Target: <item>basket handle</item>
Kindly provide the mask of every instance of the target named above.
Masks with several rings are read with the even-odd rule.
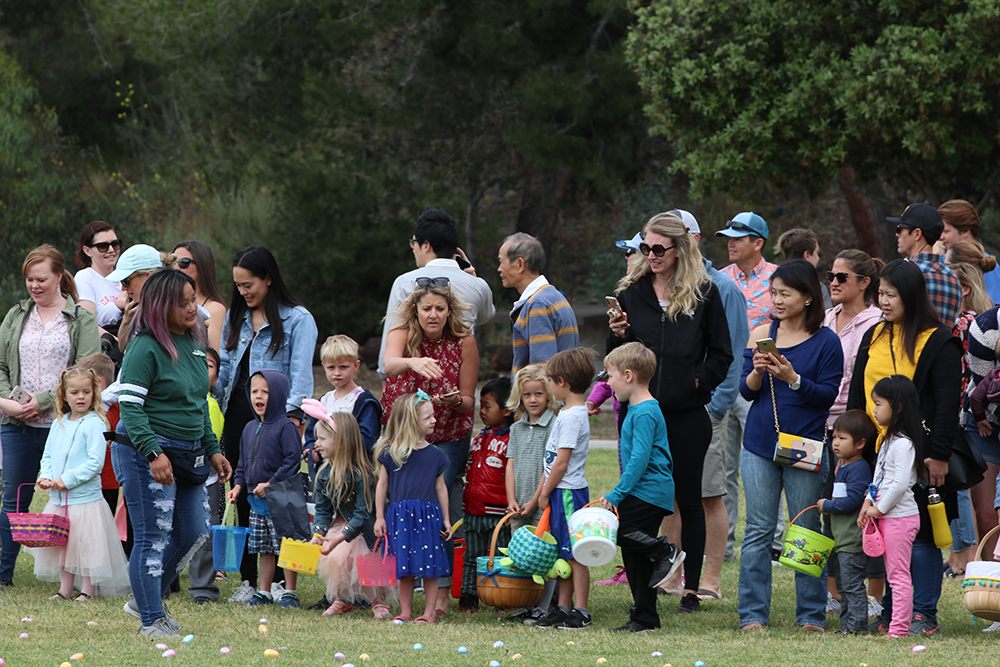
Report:
[[[591,506],[600,504],[600,499],[596,500],[588,503],[579,509],[583,509]],[[616,506],[611,505],[612,509],[610,510],[614,513],[616,517],[620,518],[618,511]]]
[[[383,544],[382,564],[385,564],[388,556],[388,542],[387,535],[383,535],[376,538],[374,545],[373,544],[372,554],[375,555],[377,550],[379,541],[381,540]]]
[[[815,504],[805,508],[801,511],[790,521],[790,525],[795,523],[796,520],[804,513],[810,509],[817,508],[817,510],[819,505]]]
[[[976,554],[975,560],[978,561],[982,560],[982,554],[984,545],[988,542],[993,535],[1000,531],[1000,524],[991,529],[987,534],[983,536],[977,549]]]
[[[496,546],[499,534],[504,524],[508,522],[512,517],[518,514],[518,512],[510,512],[503,517],[497,524],[493,532],[489,552],[488,568],[492,571],[494,566],[494,561]]]
[[[233,503],[227,499],[226,505],[222,519],[222,520],[220,525],[225,526],[229,525],[227,523]]]
[[[17,490],[16,497],[16,512],[20,514],[20,508],[19,503],[21,488],[24,486],[37,486],[37,481],[35,482],[30,482],[19,485]],[[64,507],[64,514],[68,519],[68,502],[69,490],[63,491],[66,495],[66,504]]]

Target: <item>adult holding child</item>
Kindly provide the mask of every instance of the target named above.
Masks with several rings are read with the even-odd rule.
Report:
[[[66,269],[64,255],[52,245],[46,244],[31,250],[21,266],[29,297],[11,307],[0,326],[0,398],[9,398],[15,387],[20,387],[23,397],[14,401],[17,405],[7,405],[0,429],[3,445],[3,502],[0,517],[0,539],[3,543],[0,561],[0,586],[11,586],[20,545],[12,540],[8,514],[17,511],[18,487],[22,484],[33,484],[37,478],[46,440],[55,417],[56,390],[61,372],[88,355],[101,351],[96,316],[78,304],[74,280]],[[29,485],[20,494],[22,509],[32,502],[34,487]]]
[[[771,542],[778,515],[780,495],[784,491],[790,514],[797,515],[821,497],[829,461],[823,446],[818,447],[819,465],[815,471],[775,462],[778,433],[787,433],[821,442],[825,440],[828,411],[838,392],[843,372],[843,351],[836,333],[823,326],[824,314],[819,280],[813,265],[803,260],[793,260],[779,266],[771,278],[772,322],[753,329],[744,354],[744,369],[739,391],[751,403],[744,435],[741,471],[745,487],[754,491],[747,494],[747,520],[741,560],[738,609],[742,631],[760,630],[769,623],[772,573]],[[807,632],[823,632],[825,624],[826,580],[798,572],[796,576],[796,623]],[[796,524],[819,532],[819,512],[806,512]],[[770,346],[763,341],[769,338],[777,352],[762,349]]]
[[[862,338],[849,393],[847,409],[863,409],[871,415],[873,409],[872,390],[880,379],[894,375],[902,375],[911,379],[916,387],[920,401],[920,410],[926,429],[923,434],[925,459],[929,486],[940,489],[951,520],[957,516],[956,493],[943,493],[943,486],[954,441],[960,436],[957,414],[960,399],[962,346],[958,338],[952,336],[951,327],[942,324],[931,302],[921,268],[911,261],[897,260],[888,264],[880,273],[879,302],[885,321],[874,326]],[[940,550],[935,546],[927,505],[927,490],[914,489],[920,516],[920,528],[912,549],[913,617],[910,631],[920,635],[940,633],[937,617],[937,603],[941,595],[942,563]],[[888,592],[883,599],[884,612],[870,627],[882,631],[888,631],[892,600]],[[884,430],[880,428],[880,437],[874,450],[880,449]]]
[[[654,216],[643,228],[642,259],[633,265],[616,289],[622,313],[610,312],[610,333],[607,346],[609,351],[627,342],[638,341],[650,348],[657,356],[656,372],[650,384],[650,392],[658,400],[671,442],[685,444],[672,450],[676,490],[675,499],[682,518],[681,540],[690,566],[685,568],[685,586],[679,609],[680,613],[697,611],[700,604],[698,594],[705,541],[705,519],[701,487],[704,459],[712,438],[712,424],[705,407],[711,399],[713,390],[725,380],[733,356],[725,308],[718,289],[709,277],[695,240],[680,217],[670,212]],[[623,406],[620,419],[624,419],[628,407]]]
[[[208,346],[218,351],[221,345],[222,331],[227,310],[217,281],[214,256],[210,247],[199,240],[185,240],[174,246],[173,253],[176,257],[175,267],[194,279],[196,288],[196,299],[199,305],[208,312],[207,327]]]

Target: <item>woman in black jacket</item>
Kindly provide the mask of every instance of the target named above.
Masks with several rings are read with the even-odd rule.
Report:
[[[676,503],[682,518],[682,544],[685,551],[685,586],[679,612],[697,612],[699,601],[697,596],[705,539],[705,519],[701,495],[701,486],[704,458],[711,440],[712,428],[705,406],[710,401],[712,392],[725,378],[733,356],[727,320],[720,295],[706,271],[696,241],[678,217],[672,214],[658,214],[644,226],[639,261],[635,262],[616,290],[622,310],[620,318],[612,311],[607,351],[627,342],[639,341],[657,354],[657,368],[649,389],[658,400],[666,423],[673,464]],[[627,405],[622,404],[620,420],[627,414]]]

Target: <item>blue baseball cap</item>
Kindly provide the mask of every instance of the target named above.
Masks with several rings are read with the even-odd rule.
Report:
[[[763,218],[752,212],[742,212],[726,223],[726,229],[721,230],[716,232],[716,236],[725,236],[733,238],[737,238],[752,235],[767,240],[769,235],[768,227]]]
[[[630,250],[637,251],[639,250],[639,246],[642,242],[641,233],[637,233],[632,239],[626,240],[618,240],[615,245],[620,248]]]

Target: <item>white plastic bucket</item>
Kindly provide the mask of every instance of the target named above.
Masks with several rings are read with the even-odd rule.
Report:
[[[592,506],[598,501],[594,501],[573,513],[568,519],[568,525],[574,559],[586,566],[591,567],[606,565],[615,558],[617,548],[616,543],[619,520],[615,513],[598,506]]]

